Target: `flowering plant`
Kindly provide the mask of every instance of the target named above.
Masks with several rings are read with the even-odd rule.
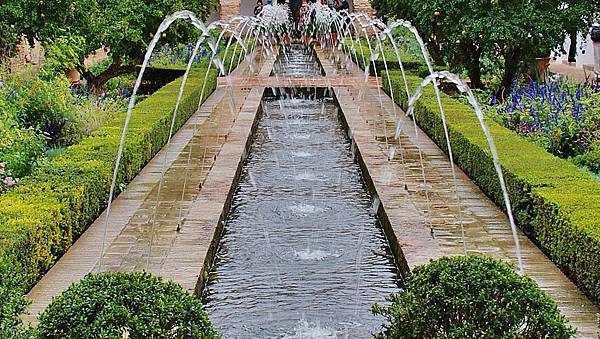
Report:
[[[185,67],[193,55],[194,45],[192,42],[187,44],[164,44],[151,58],[149,63],[153,66],[163,66],[177,65]],[[194,65],[203,67],[207,66],[211,56],[211,52],[208,46],[201,46],[194,59]]]
[[[12,171],[6,167],[6,163],[4,162],[0,162],[0,193],[2,193],[6,191],[15,185],[16,185],[20,178],[16,178],[12,175]]]
[[[505,102],[501,104],[493,95],[490,100],[495,113],[495,119],[506,127],[531,140],[543,147],[550,153],[563,158],[569,158],[588,153],[600,149],[600,108],[597,103],[600,99],[600,86],[588,83],[575,85],[564,81],[555,81],[544,84],[533,82],[522,86],[513,81],[510,94]]]

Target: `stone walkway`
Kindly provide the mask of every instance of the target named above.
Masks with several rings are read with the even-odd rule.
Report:
[[[555,62],[551,62],[549,68],[550,72],[559,74],[564,76],[568,80],[573,82],[582,83],[596,81],[596,75],[593,70],[576,67],[577,66]]]
[[[516,265],[515,247],[507,216],[456,166],[457,186],[455,191],[450,163],[445,153],[418,128],[415,135],[414,125],[383,91],[373,88],[344,87],[335,89],[336,95],[363,160],[387,215],[396,238],[392,247],[400,247],[410,268],[427,263],[431,260],[444,256],[463,255],[465,245],[468,254],[480,254],[511,262]],[[597,320],[596,315],[599,311],[578,289],[523,233],[519,231],[519,237],[525,272],[535,280],[558,304],[561,311],[578,330],[578,338],[597,338]],[[328,76],[337,75],[337,67],[319,52],[320,60]],[[404,125],[399,143],[393,140],[396,117],[402,117]],[[459,207],[456,191],[458,191],[466,241],[463,246],[461,233]],[[419,151],[419,147],[423,156],[425,179],[424,183]],[[388,162],[390,148],[396,148],[396,155]],[[360,76],[364,71],[357,69],[352,69],[354,76]]]

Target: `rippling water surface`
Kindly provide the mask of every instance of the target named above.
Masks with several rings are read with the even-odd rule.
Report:
[[[223,338],[367,338],[379,329],[383,319],[372,315],[369,309],[373,303],[383,302],[386,295],[399,290],[397,270],[386,239],[372,210],[372,198],[365,188],[358,165],[353,162],[351,147],[338,118],[337,107],[331,99],[305,99],[298,96],[286,99],[268,98],[264,103],[264,111],[227,219],[214,273],[205,291],[206,310]]]
[[[297,45],[290,45],[293,47],[288,47],[282,50],[277,61],[275,62],[273,72],[278,76],[301,77],[322,76],[322,68],[321,68],[316,55],[313,50],[308,50],[305,46]]]

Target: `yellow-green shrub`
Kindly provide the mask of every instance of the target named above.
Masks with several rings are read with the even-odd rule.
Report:
[[[499,152],[517,222],[525,232],[596,304],[600,304],[600,185],[590,174],[568,161],[555,157],[539,147],[488,119],[488,124]],[[496,204],[504,206],[501,190],[493,165],[489,147],[471,107],[442,93],[443,105],[445,109],[454,156],[457,163]],[[415,115],[419,125],[442,149],[446,150],[443,126],[433,89],[429,87],[416,105]],[[390,71],[395,99],[405,109],[407,104],[401,73]],[[415,76],[409,76],[408,80],[413,90],[422,80]],[[386,78],[383,82],[386,92],[391,92]]]

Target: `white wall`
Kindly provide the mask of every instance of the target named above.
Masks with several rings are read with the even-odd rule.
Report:
[[[577,44],[578,44],[577,55],[577,61],[576,66],[579,68],[583,68],[584,65],[588,65],[592,66],[594,65],[595,55],[594,57],[593,43],[590,38],[589,34],[585,36],[579,34]],[[565,54],[556,55],[558,61],[560,62],[568,60],[568,52],[571,42],[569,37],[567,36],[564,44]]]

